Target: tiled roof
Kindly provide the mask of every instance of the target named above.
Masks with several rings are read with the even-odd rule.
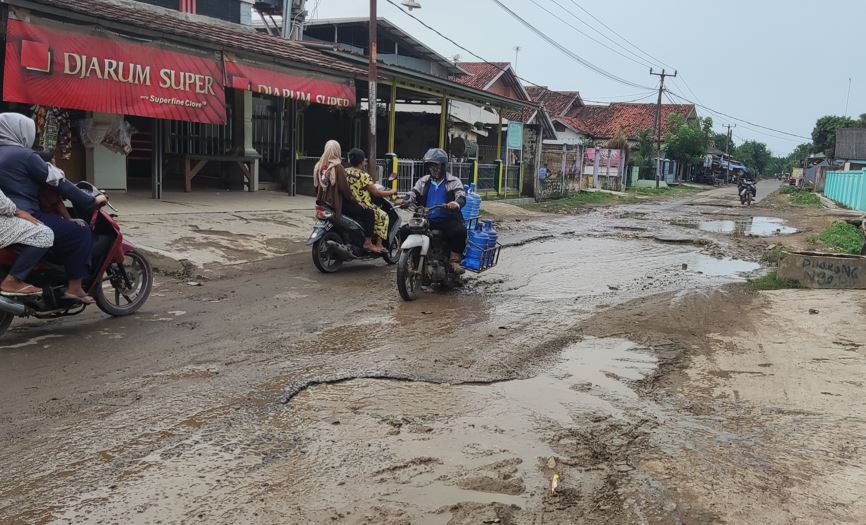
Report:
[[[552,117],[564,116],[575,107],[583,106],[583,102],[580,98],[579,92],[573,91],[553,91],[543,86],[528,86],[526,89],[532,100],[541,104]]]
[[[202,42],[225,50],[243,52],[278,60],[282,62],[313,66],[352,76],[364,75],[365,70],[305,46],[301,43],[257,32],[253,28],[223,22],[205,17],[185,14],[176,11],[125,0],[30,0],[34,3],[88,16],[97,25],[100,20],[120,24],[131,28],[157,32],[187,40]]]
[[[563,122],[572,127],[595,138],[611,138],[621,131],[631,140],[637,139],[639,132],[643,129],[652,129],[654,125],[656,112],[656,104],[613,103],[607,106],[585,106],[574,109],[566,116],[558,118]],[[689,118],[695,114],[695,106],[688,104],[663,104],[661,115],[661,130],[662,138],[668,132],[667,123],[669,115],[677,113]]]
[[[504,69],[508,68],[510,64],[506,62],[495,62],[491,63],[483,62],[460,62],[457,65],[469,74],[465,75],[458,75],[450,77],[452,80],[466,86],[477,89],[484,89],[502,73]]]

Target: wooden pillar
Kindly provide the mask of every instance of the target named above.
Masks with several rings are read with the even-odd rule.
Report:
[[[448,99],[447,94],[443,93],[441,100],[441,113],[440,118],[439,141],[439,148],[445,149],[445,142],[446,132],[448,113],[448,106],[449,102]]]
[[[395,153],[395,138],[396,116],[396,108],[397,86],[396,79],[392,79],[392,83],[390,92],[389,109],[389,123],[388,146],[388,153]]]

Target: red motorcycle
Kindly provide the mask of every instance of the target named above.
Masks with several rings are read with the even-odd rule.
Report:
[[[103,207],[91,211],[89,217],[78,217],[88,221],[93,234],[93,249],[91,263],[91,275],[84,279],[85,291],[95,298],[95,303],[100,310],[112,316],[125,316],[136,312],[146,301],[153,287],[153,271],[146,257],[123,239],[115,215],[110,213]],[[63,267],[52,262],[49,256],[32,270],[27,281],[43,290],[42,294],[37,296],[17,297],[0,296],[0,336],[7,331],[14,317],[34,317],[40,319],[47,319],[75,315],[82,313],[87,306],[79,302],[62,298],[68,281]],[[0,281],[6,276],[20,251],[19,247],[11,246],[0,250]],[[78,182],[76,187],[95,197],[103,193],[87,182]],[[71,208],[70,213],[75,217],[76,211]],[[118,211],[108,205],[114,212]]]

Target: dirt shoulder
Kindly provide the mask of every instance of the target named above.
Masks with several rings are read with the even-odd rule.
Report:
[[[642,394],[659,409],[649,416],[653,430],[643,449],[629,461],[637,470],[618,482],[627,494],[669,508],[680,520],[704,516],[700,521],[781,523],[829,521],[860,524],[866,520],[866,502],[860,496],[866,488],[866,448],[861,437],[866,429],[866,406],[862,399],[863,376],[866,371],[866,329],[861,322],[866,309],[866,291],[787,290],[754,294],[745,292],[741,285],[732,285],[707,294],[668,294],[634,302],[598,314],[580,326],[585,335],[628,338],[653,348],[660,361],[658,371],[641,385]]]

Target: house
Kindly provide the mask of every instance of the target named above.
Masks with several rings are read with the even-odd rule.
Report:
[[[555,119],[565,126],[581,134],[598,146],[602,146],[621,132],[625,135],[632,149],[637,148],[640,131],[647,129],[651,130],[655,128],[657,105],[637,103],[613,103],[608,105],[587,105],[573,108],[567,115]],[[690,121],[697,119],[696,107],[691,104],[661,104],[661,129],[659,134],[663,141],[668,131],[668,119],[673,114],[680,114]]]

